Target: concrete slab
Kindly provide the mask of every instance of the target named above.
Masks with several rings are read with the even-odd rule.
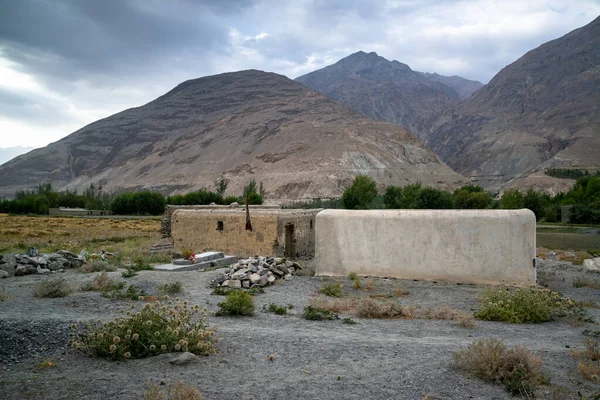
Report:
[[[196,255],[196,264],[203,262],[222,259],[224,258],[224,252],[204,252]],[[178,265],[195,265],[191,261],[183,259],[173,260],[173,264]]]
[[[177,265],[172,263],[155,266],[153,270],[160,271],[172,272],[187,271],[200,270],[217,265],[227,266],[236,263],[239,259],[235,256],[225,256],[222,258],[213,260],[205,261],[199,263],[188,265]]]

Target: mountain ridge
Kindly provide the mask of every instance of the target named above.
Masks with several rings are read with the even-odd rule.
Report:
[[[330,98],[284,76],[255,70],[247,70],[194,79],[182,83],[158,98],[140,107],[134,107],[97,121],[46,147],[21,156],[0,167],[0,194],[9,195],[20,189],[35,187],[40,183],[51,182],[56,189],[83,189],[91,183],[101,183],[107,191],[150,189],[169,194],[212,187],[214,180],[222,174],[230,181],[229,189],[233,194],[241,193],[244,185],[253,178],[264,183],[268,198],[296,200],[320,197],[338,197],[355,175],[364,173],[373,176],[381,185],[410,183],[420,181],[442,187],[453,188],[464,181],[406,129],[369,119]]]

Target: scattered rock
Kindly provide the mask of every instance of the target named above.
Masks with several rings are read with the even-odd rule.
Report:
[[[184,352],[182,353],[177,355],[169,361],[170,364],[177,365],[186,365],[192,363],[198,362],[199,358],[195,355],[192,353],[188,352]]]
[[[280,279],[289,279],[297,270],[301,270],[301,266],[295,262],[289,261],[282,257],[276,257],[258,256],[239,260],[238,263],[231,265],[226,273],[221,274],[210,283],[212,287],[221,286],[247,289],[253,287],[263,287],[273,283]]]
[[[8,272],[4,270],[0,270],[0,279],[8,278],[9,276]]]

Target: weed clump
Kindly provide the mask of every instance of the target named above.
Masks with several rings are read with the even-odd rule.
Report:
[[[503,384],[508,392],[513,395],[521,395],[533,398],[536,386],[543,382],[543,377],[539,371],[543,360],[522,346],[508,347],[500,339],[492,338],[475,341],[464,349],[454,353],[454,362],[456,366],[471,375],[485,381]]]
[[[137,272],[139,271],[148,270],[152,270],[155,268],[153,267],[147,263],[146,263],[144,259],[140,257],[139,257],[135,259],[133,264],[129,266],[129,270],[130,269]]]
[[[585,344],[586,350],[575,354],[579,357],[578,368],[579,372],[584,376],[584,378],[595,383],[600,383],[600,342],[586,337]]]
[[[165,293],[172,294],[180,293],[182,290],[182,285],[180,281],[176,281],[171,283],[160,285],[159,286],[159,290]]]
[[[120,283],[116,282],[114,278],[110,277],[106,271],[104,271],[94,277],[93,280],[87,282],[82,285],[80,289],[82,291],[97,291],[102,292],[114,289],[119,287]]]
[[[343,296],[343,289],[340,283],[341,282],[333,282],[331,283],[325,283],[320,290],[320,293],[324,294],[327,296],[332,297],[336,297],[338,298]]]
[[[313,307],[314,306],[310,306],[310,305],[304,308],[303,317],[308,320],[322,321],[323,320],[332,320],[339,319],[338,315],[330,311]]]
[[[552,321],[555,317],[567,315],[567,312],[575,307],[575,303],[570,299],[548,289],[538,289],[534,288],[520,289],[513,290],[509,289],[496,288],[486,290],[479,299],[483,304],[475,313],[476,319],[491,321],[502,321],[512,323],[538,323]]]
[[[253,314],[255,310],[255,307],[253,299],[251,295],[241,290],[236,290],[227,294],[225,300],[218,304],[220,310],[215,314],[219,316],[248,316]]]
[[[147,302],[143,307],[137,308],[134,304],[128,311],[120,310],[124,317],[119,317],[107,323],[93,322],[88,325],[76,324],[72,325],[70,346],[74,348],[87,351],[96,356],[116,360],[132,358],[143,358],[169,352],[186,351],[199,355],[207,355],[215,352],[214,330],[209,328],[206,318],[206,310],[200,310],[198,305],[190,306],[186,300],[182,303],[169,301],[164,303],[157,301],[152,304]]]
[[[107,298],[114,299],[119,299],[142,300],[147,295],[145,291],[139,288],[135,285],[131,285],[125,289],[125,282],[120,282],[117,286],[110,288],[106,290],[102,291],[102,296]]]
[[[127,268],[126,271],[121,272],[122,277],[125,278],[129,278],[137,275],[139,274],[135,271],[129,268]]]
[[[35,286],[34,295],[35,297],[44,298],[52,298],[65,297],[72,293],[73,291],[72,287],[63,279],[55,279],[53,280],[44,280],[40,282]]]
[[[267,307],[265,304],[263,307],[263,311],[268,312],[270,312],[279,315],[286,315],[288,310],[292,310],[294,308],[293,305],[289,304],[288,306],[281,306],[274,303],[272,303]]]
[[[587,279],[582,277],[575,277],[572,283],[573,287],[578,288],[588,288],[600,290],[600,280]]]
[[[157,384],[150,385],[144,394],[144,400],[205,400],[205,397],[201,394],[197,388],[189,383],[182,381],[178,379],[174,385],[165,386],[155,385]]]
[[[8,295],[6,295],[1,289],[0,292],[0,301],[7,301],[9,299]]]

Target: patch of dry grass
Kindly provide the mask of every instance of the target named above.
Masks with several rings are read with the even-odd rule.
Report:
[[[72,287],[63,279],[52,279],[44,280],[40,282],[35,286],[34,293],[34,297],[45,298],[50,298],[65,297],[72,293],[73,291]]]
[[[514,395],[521,395],[529,398],[534,396],[536,386],[544,381],[540,371],[542,360],[536,355],[522,346],[508,347],[501,340],[494,338],[477,340],[454,354],[454,363],[460,369],[473,376],[485,381],[503,384],[508,392]]]
[[[585,343],[586,350],[580,352],[576,352],[574,355],[579,358],[578,367],[579,372],[584,376],[584,378],[595,383],[600,383],[600,341],[589,338],[586,338]]]
[[[8,295],[6,295],[0,288],[0,301],[7,301],[9,299]]]
[[[321,296],[310,298],[309,303],[312,307],[329,311],[336,313],[348,312],[355,309],[357,300],[356,298],[345,298],[341,299],[337,298],[331,299]]]
[[[99,274],[95,276],[92,280],[85,283],[81,286],[80,291],[97,291],[102,292],[114,289],[120,286],[119,284],[114,278],[110,277],[106,271],[104,271]]]
[[[573,287],[578,288],[588,288],[600,290],[600,280],[596,279],[590,279],[583,277],[575,277],[572,283]]]
[[[561,252],[557,253],[557,260],[571,262],[575,265],[582,265],[584,260],[593,258],[593,256],[585,251],[577,251],[573,253]]]
[[[108,262],[98,260],[94,260],[85,264],[79,268],[79,271],[85,273],[101,272],[104,271],[113,272],[117,270],[117,267],[108,263]]]
[[[39,252],[50,253],[63,249],[78,253],[84,248],[90,253],[96,253],[103,249],[107,251],[119,254],[120,262],[131,262],[138,258],[142,258],[149,263],[169,262],[171,258],[169,254],[150,254],[147,249],[153,244],[160,240],[160,219],[124,219],[90,218],[36,217],[0,215],[0,253],[22,253],[30,246],[36,247]]]
[[[178,379],[173,385],[166,385],[162,386],[154,384],[149,385],[148,388],[144,394],[144,400],[205,400],[205,398],[197,388],[191,384]]]

